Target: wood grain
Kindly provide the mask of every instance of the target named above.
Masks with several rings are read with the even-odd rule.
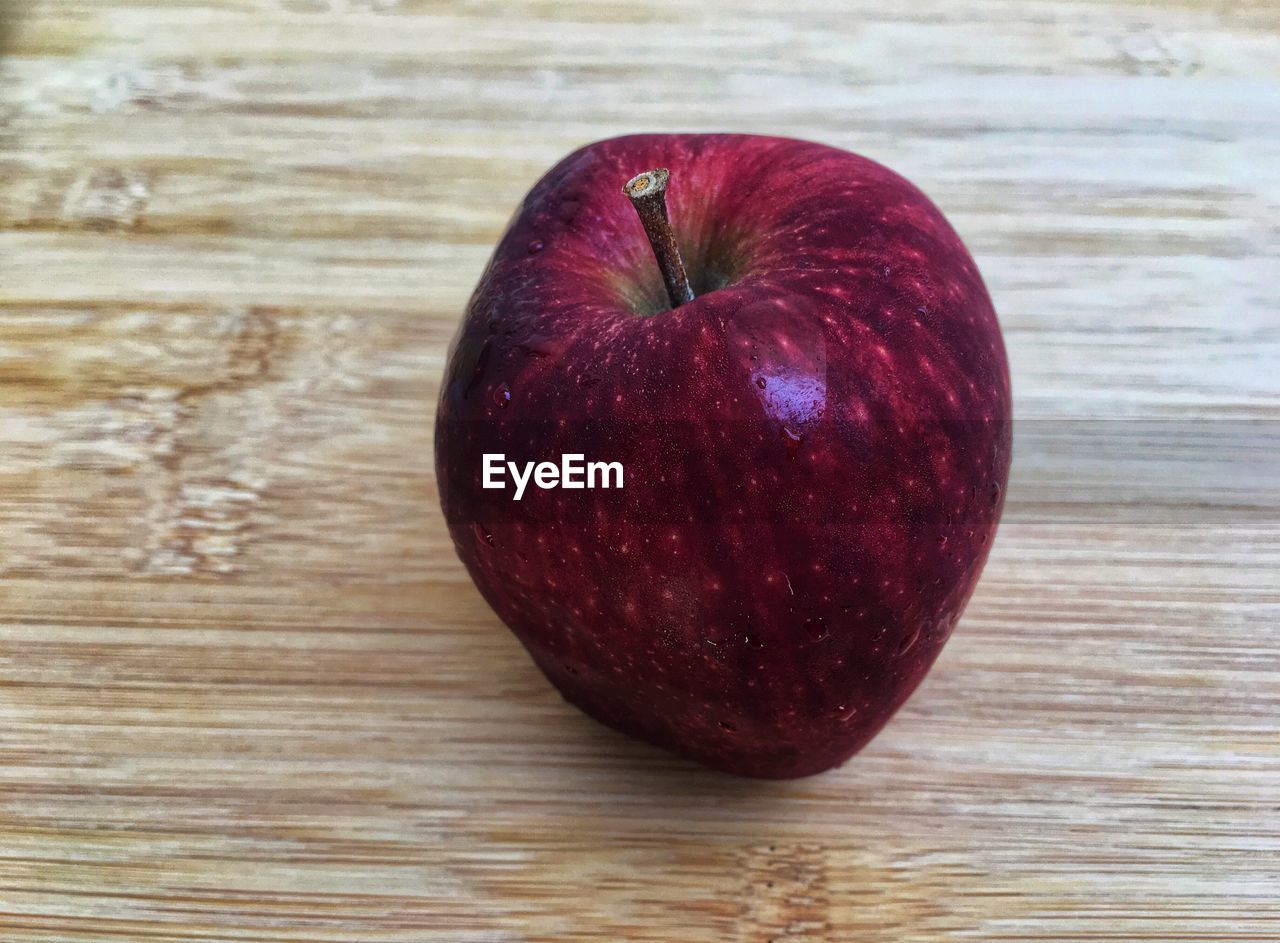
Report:
[[[1280,322],[1280,10],[1272,0],[843,2],[625,3],[608,0],[11,0],[0,7],[0,941],[240,941],[513,943],[563,941],[1272,941],[1280,938]],[[931,677],[886,731],[844,770],[801,782],[754,784],[702,771],[594,725],[558,699],[484,605],[457,564],[437,510],[429,431],[446,345],[489,251],[518,198],[551,162],[581,142],[626,131],[712,128],[792,134],[858,150],[904,171],[944,207],[980,261],[1005,325],[1015,378],[1017,447],[1005,523],[979,592]]]

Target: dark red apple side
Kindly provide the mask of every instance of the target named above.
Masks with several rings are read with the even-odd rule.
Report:
[[[997,320],[975,264],[939,211],[913,186],[878,164],[837,149],[795,140],[737,135],[641,135],[602,141],[566,157],[533,188],[506,232],[474,295],[449,358],[436,421],[436,458],[442,505],[457,552],[483,595],[565,697],[601,721],[723,771],[761,777],[800,777],[839,765],[870,740],[918,685],[956,624],[986,561],[1002,506],[1011,448],[1009,373]],[[625,466],[622,490],[526,490],[522,500],[481,486],[485,452],[522,464],[572,453]],[[634,174],[669,167],[668,208],[697,298],[672,309],[640,221],[620,189]]]

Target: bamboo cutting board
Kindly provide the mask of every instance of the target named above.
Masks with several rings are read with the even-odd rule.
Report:
[[[0,16],[0,942],[513,943],[528,941],[1272,941],[1280,939],[1280,268],[1280,9],[1273,0],[788,2],[311,0],[3,0]],[[818,139],[881,159],[919,183],[951,217],[980,262],[1005,325],[1016,385],[1016,456],[1005,521],[979,591],[930,678],[883,734],[843,770],[790,784],[741,781],[703,771],[595,725],[559,700],[482,602],[455,559],[436,506],[429,433],[447,342],[501,228],[527,187],[561,154],[589,140],[630,130],[753,130]]]

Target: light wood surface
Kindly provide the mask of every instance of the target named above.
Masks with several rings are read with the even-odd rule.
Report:
[[[1280,938],[1280,165],[1280,8],[1273,0],[1157,2],[714,2],[343,0],[8,0],[0,5],[0,885],[0,941],[509,942],[522,941],[1274,941]],[[1006,519],[979,591],[930,678],[885,732],[843,770],[800,782],[755,784],[702,771],[595,725],[558,699],[471,587],[442,528],[431,467],[432,410],[449,337],[500,229],[531,182],[572,146],[624,131],[708,129],[786,133],[848,147],[888,163],[920,184],[952,218],[983,267],[1008,335],[1019,424]]]

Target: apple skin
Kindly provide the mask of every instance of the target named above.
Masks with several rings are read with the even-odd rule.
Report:
[[[1001,512],[1011,454],[1010,377],[998,322],[976,265],[938,209],[907,181],[872,161],[820,144],[771,137],[714,134],[629,136],[594,143],[567,156],[534,186],[512,220],[476,289],[450,353],[437,413],[436,460],[442,507],[457,552],[481,593],[567,700],[608,725],[720,770],[754,777],[795,778],[839,766],[872,738],[920,683],[951,632],[982,571]],[[669,167],[668,210],[698,298],[670,310],[646,235],[621,187],[633,174]],[[480,486],[485,452],[518,462],[559,460],[564,452],[624,463],[622,490],[539,490],[531,484],[522,499]]]

